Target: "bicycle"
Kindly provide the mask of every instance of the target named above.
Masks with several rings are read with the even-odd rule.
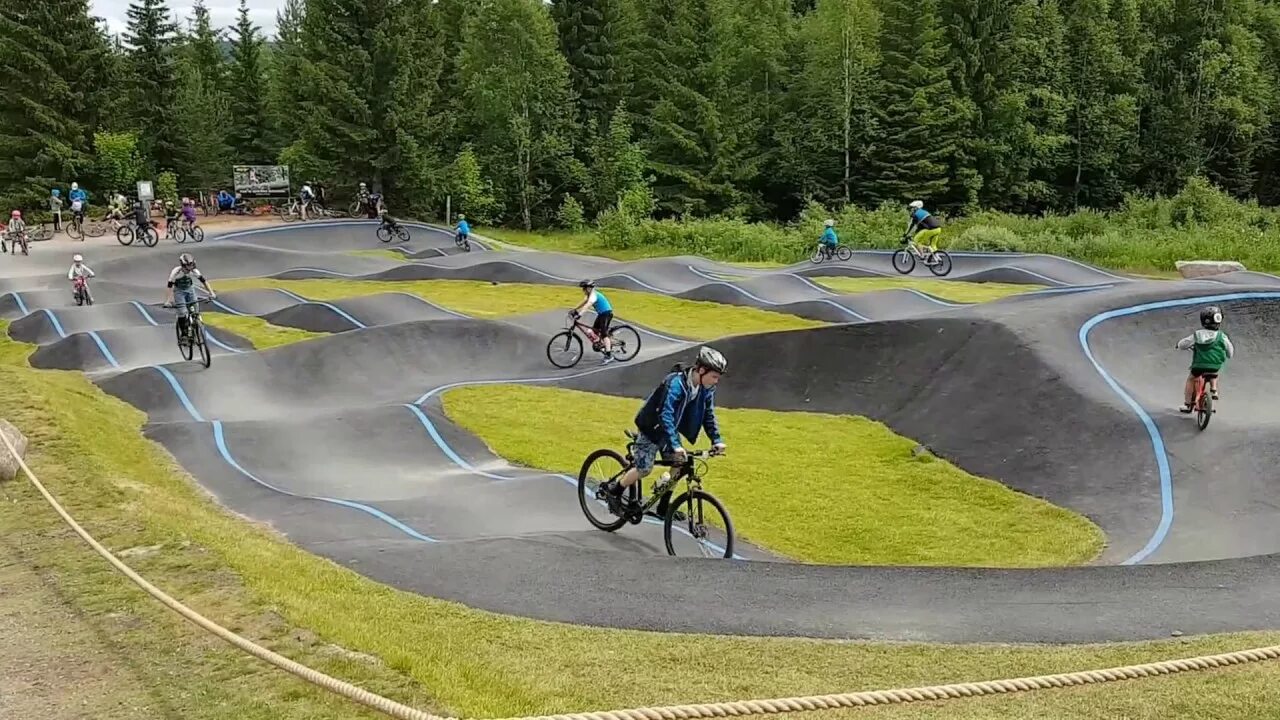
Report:
[[[663,523],[664,542],[669,555],[677,556],[672,532],[677,522],[681,522],[706,556],[733,557],[734,535],[733,523],[722,502],[702,488],[702,481],[706,474],[705,459],[722,454],[709,450],[687,452],[683,462],[659,458],[654,465],[672,467],[674,471],[665,483],[658,483],[649,498],[643,498],[642,479],[625,490],[621,499],[622,505],[618,514],[608,508],[609,500],[607,491],[603,487],[605,482],[616,481],[634,466],[634,446],[638,435],[627,429],[627,453],[625,459],[618,452],[607,448],[594,451],[584,461],[578,477],[578,492],[580,505],[589,522],[598,529],[613,533],[628,523],[639,524],[651,507],[672,495],[678,482],[683,479],[686,484],[686,490],[670,502]],[[592,486],[589,477],[595,463],[604,459],[608,470],[595,478],[606,478]],[[704,506],[709,506],[720,516],[720,522],[708,525],[704,517]],[[597,518],[592,511],[592,505],[598,506],[601,501],[606,505],[606,519]],[[710,539],[713,529],[724,533],[723,547],[718,546]]]
[[[460,248],[465,252],[470,252],[471,248],[469,240],[469,236],[459,233],[455,233],[455,245]]]
[[[1213,396],[1209,389],[1210,382],[1218,377],[1217,373],[1205,373],[1195,378],[1193,407],[1196,415],[1197,426],[1202,431],[1207,428],[1212,416],[1216,411]]]
[[[0,253],[7,251],[11,254],[16,254],[17,249],[21,246],[22,254],[29,255],[28,237],[26,232],[21,232],[7,233],[0,237]],[[7,235],[8,247],[5,247],[4,239]]]
[[[393,224],[384,222],[377,228],[376,233],[378,239],[384,243],[389,243],[393,235],[398,238],[401,242],[407,242],[410,238],[410,234],[406,228],[398,223]]]
[[[77,306],[88,305],[93,305],[93,300],[90,292],[88,288],[87,277],[83,276],[76,276],[73,281],[73,297]]]
[[[198,307],[200,304],[212,302],[212,298],[198,298],[194,303],[187,303],[188,315],[187,332],[183,332],[179,324],[175,322],[175,328],[179,350],[185,360],[191,360],[195,352],[195,348],[199,348],[200,356],[200,361],[205,368],[211,367],[211,355],[207,341],[207,337]],[[165,303],[162,307],[169,308],[176,308],[175,304]]]
[[[909,274],[914,270],[918,259],[928,267],[934,275],[941,277],[949,274],[952,268],[952,261],[948,253],[942,250],[934,248],[926,253],[915,243],[913,238],[904,236],[903,241],[906,247],[898,249],[893,253],[892,260],[895,270],[904,275]]]
[[[185,243],[186,239],[186,230],[176,218],[172,219],[166,218],[166,224],[165,239],[171,239],[180,244]]]
[[[140,239],[145,246],[154,247],[159,241],[159,232],[154,228],[155,223],[149,221],[147,227],[139,229],[134,219],[130,219],[123,225],[117,229],[116,236],[119,243],[125,246],[131,245],[136,239]]]
[[[573,331],[578,330],[590,340],[593,351],[603,352],[603,341],[593,328],[581,322],[580,318],[569,313],[569,323],[566,329],[552,336],[547,345],[546,354],[549,361],[558,368],[567,369],[575,366],[581,359],[584,353],[584,345],[581,337]],[[635,357],[641,346],[641,340],[637,331],[629,325],[619,324],[611,327],[608,333],[611,343],[611,352],[616,360],[625,362]],[[556,349],[563,339],[563,355],[556,354]]]
[[[199,244],[204,238],[204,232],[202,228],[194,223],[188,223],[182,220],[180,227],[182,232],[176,235],[177,243],[184,243],[188,238]]]
[[[850,260],[852,256],[852,252],[850,248],[842,244],[838,244],[834,249],[828,249],[828,247],[819,242],[818,246],[810,257],[811,262],[816,264],[828,259],[835,257],[842,261],[846,261]]]

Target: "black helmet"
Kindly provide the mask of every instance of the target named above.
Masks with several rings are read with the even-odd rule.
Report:
[[[1223,318],[1222,310],[1217,306],[1210,306],[1203,308],[1200,312],[1200,321],[1203,327],[1207,329],[1217,330],[1220,326]]]
[[[587,279],[588,280],[583,280],[579,283],[579,287],[583,289],[593,288],[597,285],[593,280]]]
[[[699,351],[695,366],[705,368],[722,374],[726,372],[727,366],[727,362],[723,355],[711,347],[703,346]]]

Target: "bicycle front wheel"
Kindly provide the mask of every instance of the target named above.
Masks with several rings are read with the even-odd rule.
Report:
[[[951,271],[952,267],[952,260],[947,252],[940,250],[936,250],[932,256],[932,264],[928,265],[933,274],[940,277],[948,275]]]
[[[709,493],[695,489],[681,495],[671,502],[667,516],[664,521],[664,538],[669,555],[694,555],[696,545],[698,556],[733,558],[734,534],[733,525],[728,513],[721,502]],[[683,521],[675,521],[677,511],[686,515]]]
[[[916,263],[916,258],[912,253],[905,249],[900,249],[895,251],[892,257],[892,263],[895,270],[904,275],[910,274],[914,270]]]
[[[80,240],[84,239],[83,229],[75,223],[71,222],[66,225],[66,233],[71,239]]]
[[[565,369],[573,367],[581,360],[584,350],[581,338],[567,330],[559,333],[552,337],[547,346],[546,353],[549,361],[558,368]]]
[[[635,357],[638,353],[641,346],[641,337],[635,329],[627,325],[620,325],[610,329],[611,347],[613,357],[620,362],[625,362]]]
[[[410,233],[406,228],[402,227],[397,227],[396,234],[399,240],[403,242],[406,242],[410,240]]]
[[[387,243],[391,240],[392,234],[391,230],[385,226],[381,226],[376,229],[376,234],[379,240],[384,243]]]
[[[120,226],[116,232],[116,238],[121,245],[127,246],[132,244],[134,240],[134,232],[132,228],[128,226]]]
[[[202,242],[204,238],[204,232],[202,228],[198,226],[194,226],[190,229],[189,233],[196,243]]]
[[[186,339],[179,325],[175,323],[175,327],[179,349],[184,360],[191,360],[193,356],[193,346],[185,341]]]
[[[810,257],[810,261],[815,264],[819,264],[824,260],[825,256],[823,249],[819,248],[812,253]]]
[[[211,363],[211,352],[208,345],[205,330],[201,321],[197,320],[195,323],[195,344],[199,351],[202,365],[206,368],[210,367]]]
[[[578,492],[580,505],[589,522],[595,527],[606,532],[613,532],[622,527],[627,521],[626,515],[616,516],[609,512],[601,485],[608,481],[620,478],[628,468],[622,456],[612,449],[599,449],[588,455],[581,468],[578,479]],[[624,503],[634,501],[638,494],[638,483],[628,488],[623,498]]]

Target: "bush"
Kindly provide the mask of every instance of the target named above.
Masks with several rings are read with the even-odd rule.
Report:
[[[1202,177],[1196,176],[1188,179],[1182,190],[1173,198],[1170,215],[1172,223],[1175,227],[1187,227],[1198,224],[1209,224],[1231,220],[1239,211],[1239,203]]]
[[[1022,251],[1023,246],[1018,235],[1007,228],[985,224],[971,226],[963,231],[951,246],[956,249],[983,251],[1018,252]]]
[[[163,171],[158,174],[155,185],[155,193],[156,199],[176,204],[178,200],[177,190],[178,186],[178,176],[173,171]]]
[[[585,225],[584,211],[582,206],[571,194],[566,194],[562,203],[557,213],[557,219],[561,227],[570,230],[581,230]]]

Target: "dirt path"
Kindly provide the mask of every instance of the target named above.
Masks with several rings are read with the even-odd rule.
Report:
[[[52,571],[39,568],[35,548],[23,548],[0,530],[0,717],[9,720],[78,720],[86,717],[101,720],[141,719],[156,716],[146,694],[125,663],[113,651],[113,643],[87,619],[79,615],[59,593],[55,579],[45,575]]]

